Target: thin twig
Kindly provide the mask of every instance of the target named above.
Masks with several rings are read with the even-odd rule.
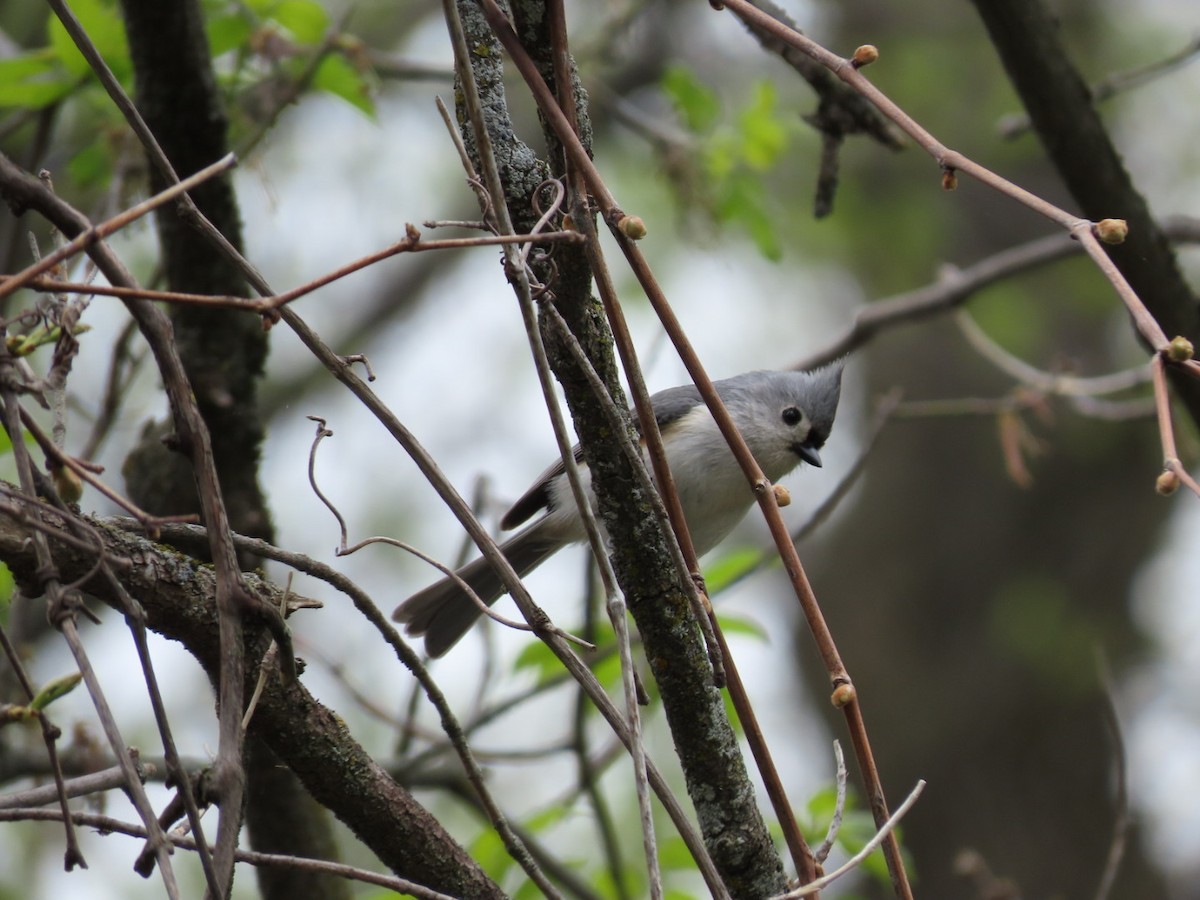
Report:
[[[575,694],[571,726],[572,731],[571,750],[575,758],[578,775],[573,796],[584,795],[591,808],[610,880],[618,900],[632,900],[628,883],[629,877],[622,856],[621,845],[609,801],[600,786],[601,769],[591,757],[590,718],[590,704],[584,691],[580,689]],[[590,638],[594,637],[593,603],[586,606],[586,615],[583,633]],[[618,741],[613,740],[606,760],[610,764],[623,749]],[[573,805],[568,801],[557,808],[571,809]]]
[[[100,242],[163,205],[180,196],[190,189],[232,168],[236,163],[236,159],[231,153],[223,158],[181,181],[97,225],[89,226],[66,244],[20,272],[0,280],[0,299],[6,297],[42,273],[48,271],[59,263]],[[81,289],[85,293],[95,292],[95,286],[86,285]],[[62,290],[61,283],[51,282],[51,290]]]
[[[1108,900],[1119,871],[1127,846],[1132,819],[1129,806],[1127,758],[1121,725],[1114,698],[1116,691],[1111,672],[1103,653],[1097,650],[1097,663],[1104,701],[1104,719],[1110,733],[1113,755],[1113,771],[1115,784],[1113,802],[1116,808],[1111,841],[1103,870],[1093,900]]]
[[[24,426],[48,458],[55,464],[69,469],[82,480],[96,489],[108,499],[142,522],[145,528],[152,533],[160,525],[166,522],[195,521],[197,517],[193,514],[177,516],[161,517],[143,511],[131,500],[110,487],[93,473],[93,467],[64,452],[45,434],[32,416],[22,408],[21,419]]]
[[[367,595],[356,588],[350,596],[359,610],[380,632],[393,647],[398,657],[414,674],[441,717],[443,726],[462,762],[467,777],[475,788],[491,822],[513,858],[540,888],[546,880],[527,850],[510,828],[506,817],[487,788],[483,773],[475,759],[465,734],[440,689],[418,656]],[[339,554],[347,553],[347,526],[336,506],[320,490],[315,481],[315,453],[321,441],[332,433],[318,417],[310,416],[318,424],[317,432],[309,455],[309,477],[312,488],[337,519],[340,531]],[[550,895],[558,895],[551,886]]]
[[[612,597],[616,581],[607,565],[603,539],[590,512],[590,506],[574,456],[566,425],[558,406],[553,380],[534,312],[527,258],[520,253],[515,244],[506,243],[503,248],[506,270],[516,292],[524,326],[571,489],[591,543],[596,550],[607,595]],[[476,149],[487,189],[490,208],[483,209],[502,236],[515,233],[505,200],[505,195],[483,114],[482,105],[470,60],[470,50],[454,0],[443,0],[443,13],[449,31],[455,58],[455,68],[462,97],[472,129]],[[635,703],[634,710],[627,709],[634,760],[644,759]],[[543,214],[535,231],[545,224],[557,209],[556,203]]]
[[[955,316],[955,322],[974,349],[989,362],[1020,383],[1042,394],[1052,394],[1066,397],[1093,396],[1118,392],[1144,384],[1150,379],[1145,364],[1122,371],[1094,377],[1081,377],[1067,374],[1046,372],[1030,365],[1007,351],[993,340],[966,312],[960,310]]]
[[[599,569],[619,655],[626,712],[632,739],[631,747],[635,792],[637,798],[649,892],[654,900],[662,896],[661,872],[658,862],[657,843],[650,804],[639,699],[640,690],[633,661],[625,600],[619,589],[606,546],[592,511],[590,499],[580,483],[573,483],[572,488],[577,508],[583,518]],[[616,412],[612,399],[581,347],[552,302],[541,303],[543,315],[552,319],[564,341],[587,376],[601,405]],[[550,371],[531,303],[522,305],[522,312],[546,390],[550,390]],[[566,466],[574,467],[574,450],[556,405],[551,402],[549,406],[553,419],[561,456]],[[642,475],[645,471],[641,455],[632,445],[622,418],[617,414],[613,431],[627,447],[634,471]],[[589,256],[596,246],[594,240],[588,239]],[[590,221],[583,221],[585,232],[590,229]],[[657,497],[651,489],[645,496]],[[551,401],[552,393],[547,393],[547,400]]]
[[[471,755],[466,738],[448,702],[417,655],[365,592],[356,584],[330,566],[299,553],[285,551],[263,540],[236,535],[234,539],[240,550],[284,564],[326,582],[347,596],[362,615],[383,635],[404,665],[409,667],[447,726],[446,731],[457,753]],[[627,750],[631,743],[629,729],[622,715],[588,667],[556,638],[547,642],[560,658],[567,662],[571,677],[581,684],[595,706]],[[692,855],[698,860],[708,859],[702,842],[664,777],[653,762],[646,761],[650,784]],[[199,526],[167,526],[163,533],[167,535],[182,534],[203,537],[204,529]],[[713,896],[719,900],[727,898],[728,894],[713,870],[712,860],[708,860]],[[486,782],[480,780],[481,796],[486,796]]]
[[[231,853],[236,840],[241,811],[240,738],[236,733],[242,701],[233,695],[241,690],[241,677],[232,675],[242,664],[243,645],[240,636],[242,606],[254,604],[243,583],[228,536],[228,520],[220,494],[208,433],[192,394],[165,314],[148,302],[130,299],[125,301],[155,357],[167,393],[181,445],[191,455],[205,519],[212,527],[209,531],[210,551],[217,568],[216,593],[224,630],[223,671],[231,676],[221,681],[229,693],[221,701],[226,753],[218,752],[218,770],[214,783],[224,803],[219,829],[225,840],[218,839],[219,866],[204,868],[214,895],[222,893],[209,868],[231,872]],[[45,185],[12,165],[6,158],[0,155],[0,184],[9,200],[37,210],[67,236],[89,233],[93,228],[86,218],[47,189]],[[103,241],[87,248],[90,255],[110,283],[131,287],[137,282]],[[259,612],[278,640],[287,641],[286,626]]]
[[[67,642],[90,695],[94,708],[111,747],[125,773],[129,798],[148,829],[168,897],[179,897],[175,875],[168,858],[169,846],[162,831],[157,825],[153,810],[143,789],[128,747],[121,734],[103,691],[77,633],[74,612],[79,600],[74,592],[65,591],[55,565],[46,534],[40,530],[33,530],[32,541],[38,561],[38,577],[48,599],[47,616]],[[14,373],[8,353],[0,349],[0,371],[6,378],[3,384],[3,424],[10,437],[22,492],[31,497],[36,495],[35,470],[28,450],[21,438],[21,410],[15,394]],[[68,825],[67,846],[67,870],[77,864],[87,866]],[[61,787],[61,773],[55,765],[57,782]],[[48,740],[48,752],[54,755],[53,742]],[[51,727],[43,717],[43,730]],[[64,812],[66,800],[62,797]]]
[[[62,792],[68,799],[84,796],[124,787],[126,783],[125,770],[119,765],[115,765],[101,771],[65,780],[62,784]],[[12,793],[0,795],[0,810],[4,810],[25,807],[39,807],[53,802],[58,798],[59,790],[58,785],[44,785]],[[144,771],[144,767],[139,764],[139,775]]]
[[[961,172],[1022,204],[1056,224],[1078,242],[1111,285],[1132,317],[1137,330],[1155,353],[1165,352],[1168,340],[1161,327],[1103,247],[1097,232],[1097,224],[1066,211],[1015,184],[958,152],[947,148],[866,78],[855,61],[842,58],[759,10],[746,0],[729,0],[723,4],[745,21],[757,23],[788,44],[818,61],[865,97],[924,149],[937,163],[951,184],[956,172]],[[1200,377],[1200,366],[1189,360],[1178,367],[1195,377]],[[1169,423],[1162,422],[1160,413],[1160,425],[1169,429]]]
[[[423,900],[453,900],[455,898],[402,878],[376,873],[348,865],[316,859],[265,853],[236,849],[234,859],[254,865],[291,868],[301,871],[329,874],[382,887]],[[114,818],[87,812],[68,812],[66,819],[75,824],[96,829],[99,834],[117,833],[139,838],[147,838],[146,829]],[[37,808],[18,808],[14,809],[0,809],[0,821],[62,821],[64,817],[60,811]],[[187,850],[197,850],[196,841],[186,836],[169,832],[165,836],[174,845]]]
[[[839,741],[834,740],[833,745],[836,762],[835,782],[836,786],[836,798],[834,811],[829,824],[825,838],[814,853],[816,859],[821,865],[825,862],[834,845],[841,826],[845,808],[848,776],[844,755]]]
[[[400,636],[365,593],[353,582],[327,565],[303,555],[283,550],[259,539],[232,535],[238,548],[264,558],[275,560],[328,583],[351,598],[355,605],[393,647],[401,661],[413,671],[441,716],[454,717],[436,683],[431,680],[419,657]],[[709,886],[716,900],[724,900],[729,896],[717,876],[700,838],[660,770],[648,759],[647,770],[651,785],[690,852],[698,862]],[[566,663],[570,675],[583,686],[592,702],[627,749],[631,742],[626,722],[590,669],[556,638],[547,642],[557,656]],[[390,429],[402,427],[360,380],[355,390]],[[164,527],[164,535],[181,534],[203,536],[205,531],[201,526],[173,525]],[[322,353],[326,365],[333,365],[337,356],[327,346]],[[432,482],[439,490],[454,491],[443,477]],[[471,515],[464,503],[460,509],[451,503],[451,508],[461,518]],[[419,458],[425,451],[416,444],[412,450]],[[284,314],[285,323],[293,314],[289,311]]]
[[[128,320],[113,344],[101,406],[94,419],[90,433],[79,451],[79,458],[90,461],[96,457],[116,422],[118,410],[126,397],[145,355],[144,349],[136,355],[131,355],[130,344],[137,332],[136,323]]]
[[[37,716],[46,749],[46,754],[54,780],[53,797],[59,801],[60,809],[65,818],[69,813],[68,794],[56,746],[62,731],[53,725],[48,715],[44,713]],[[10,640],[4,628],[0,626],[0,647],[27,700],[32,701],[35,696],[33,685],[26,672],[19,653]],[[64,818],[66,850],[64,856],[65,869],[70,872],[76,865],[87,868],[76,834],[69,819]]]
[[[1162,354],[1154,354],[1150,363],[1160,437],[1164,460],[1164,475],[1159,476],[1159,488],[1161,493],[1168,494],[1173,492],[1178,483],[1172,485],[1169,479],[1164,482],[1165,474],[1170,473],[1198,496],[1200,496],[1200,484],[1187,471],[1178,457],[1174,435],[1166,376],[1166,365]]]
[[[815,59],[864,96],[886,116],[919,144],[937,163],[944,172],[961,172],[1013,199],[1055,223],[1081,243],[1085,250],[1112,285],[1133,316],[1138,329],[1154,350],[1161,350],[1166,341],[1157,323],[1104,250],[1094,232],[1094,223],[1064,210],[1002,177],[958,152],[947,148],[866,78],[858,64],[835,54],[810,39],[763,13],[746,0],[729,0],[724,4],[740,18],[757,23],[787,43]]]
[[[294,78],[289,80],[284,90],[277,92],[270,110],[255,117],[256,128],[244,141],[237,151],[240,158],[247,158],[277,123],[284,110],[290,105],[295,103],[312,82],[322,62],[336,49],[350,19],[356,10],[356,5],[350,5],[342,13],[339,19],[328,31],[318,46],[314,48],[302,71]]]
[[[1196,60],[1200,50],[1200,36],[1196,36],[1176,52],[1146,65],[1120,72],[1113,73],[1090,87],[1092,103],[1100,103],[1120,94],[1148,84],[1175,71]],[[1022,113],[1004,116],[996,127],[1000,136],[1009,140],[1018,138],[1030,130],[1032,124],[1028,114]]]
[[[775,496],[715,390],[703,366],[636,244],[625,235],[620,224],[626,217],[608,190],[594,164],[570,127],[570,123],[531,60],[495,0],[482,0],[481,6],[491,26],[519,70],[547,122],[562,143],[570,163],[582,174],[606,221],[716,421],[756,493],[795,586],[835,686],[849,685],[849,678],[837,652],[779,512]],[[854,742],[865,774],[876,771],[864,731],[856,735]],[[887,811],[880,784],[868,775],[867,780],[873,808]],[[889,867],[898,871],[893,877],[900,883],[905,879],[897,848],[889,846]],[[652,411],[641,409],[635,392],[635,403],[643,424],[648,416],[653,424]],[[680,529],[672,516],[680,542],[686,542],[686,526]],[[654,461],[650,436],[645,436]],[[798,863],[802,863],[807,853],[800,853]],[[755,755],[761,766],[766,758]]]
[[[1132,317],[1139,332],[1153,350],[1162,352],[1169,341],[1157,321],[1149,311],[1104,249],[1097,237],[1092,223],[1081,220],[1070,228],[1071,233],[1081,244],[1088,255],[1113,286]]]
[[[399,254],[492,246],[505,243],[578,244],[585,240],[579,233],[565,231],[551,231],[538,234],[514,235],[509,238],[494,236],[424,240],[417,229],[409,225],[409,232],[405,239],[376,252],[360,258],[282,294],[256,298],[191,293],[66,282],[42,278],[26,278],[20,285],[35,290],[142,299],[160,302],[267,313],[349,275]],[[0,298],[6,294],[11,282],[25,276],[25,271],[12,276],[0,276]]]
[[[923,779],[918,781],[913,790],[864,846],[842,866],[811,883],[781,896],[775,900],[796,900],[813,895],[858,866],[873,852],[882,845],[892,833],[902,817],[911,809],[927,784]]]
[[[18,490],[5,482],[0,482],[0,494],[14,498],[14,503],[0,503],[0,516],[10,519],[32,529],[44,532],[55,540],[90,554],[98,553],[98,542],[94,539],[83,538],[63,532],[46,521],[40,513],[45,510],[53,508],[38,499],[32,501]],[[126,572],[133,566],[129,559],[109,559],[104,562]],[[95,618],[94,622],[98,624],[99,620]],[[81,606],[81,611],[87,608]]]
[[[387,536],[373,536],[361,540],[350,546],[339,549],[338,556],[350,555],[367,546],[375,544],[384,544],[404,551],[433,566],[444,576],[452,580],[474,603],[479,611],[485,616],[505,627],[519,631],[531,632],[535,629],[528,622],[521,622],[505,617],[486,604],[465,580],[460,577],[454,569],[411,545]],[[551,621],[547,621],[543,627],[559,637],[588,651],[592,651],[596,649],[593,643],[558,626]]]
[[[191,781],[179,757],[151,658],[148,642],[145,611],[126,589],[114,570],[127,571],[132,565],[128,559],[117,559],[105,551],[103,540],[94,526],[68,509],[51,490],[46,493],[72,534],[49,528],[42,516],[28,517],[17,511],[8,511],[10,518],[27,523],[30,527],[39,528],[67,545],[80,547],[96,555],[97,563],[94,568],[116,597],[132,635],[163,748],[167,771],[175,780],[204,868],[212,870],[211,854],[201,827],[199,810],[191,788]],[[156,854],[161,852],[160,845],[152,841],[144,855],[149,862],[154,862]],[[95,618],[83,605],[78,610],[97,622]],[[134,758],[135,767],[140,779],[144,770]],[[141,785],[128,790],[141,792]]]
[[[1065,234],[1054,234],[997,252],[963,268],[947,267],[932,284],[866,304],[856,315],[850,328],[823,348],[797,364],[798,368],[810,368],[831,362],[865,345],[889,329],[915,323],[958,307],[987,287],[1021,273],[1083,252],[1082,245]],[[1172,240],[1181,243],[1200,242],[1200,222],[1187,218],[1172,218],[1162,221],[1162,231]]]

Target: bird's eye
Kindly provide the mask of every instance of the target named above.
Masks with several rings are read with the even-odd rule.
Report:
[[[803,418],[803,414],[799,408],[792,406],[785,408],[782,412],[782,421],[789,426],[794,426],[800,423]]]

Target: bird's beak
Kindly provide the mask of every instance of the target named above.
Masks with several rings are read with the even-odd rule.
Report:
[[[818,452],[815,448],[802,444],[796,447],[796,451],[800,458],[812,466],[817,467],[822,467],[822,461]]]

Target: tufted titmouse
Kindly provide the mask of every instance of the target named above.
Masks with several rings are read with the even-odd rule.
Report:
[[[714,383],[717,391],[766,477],[774,483],[803,461],[821,467],[819,452],[829,435],[839,401],[842,362],[809,372],[753,371]],[[669,465],[697,554],[703,555],[723,539],[743,517],[754,500],[752,490],[695,386],[690,384],[657,392],[651,399]],[[501,519],[501,528],[510,529],[545,511],[541,518],[499,546],[504,555],[522,578],[564,546],[587,539],[561,459],[549,468]],[[409,635],[424,636],[428,655],[439,657],[461,638],[482,614],[474,601],[448,576],[410,597],[397,607],[392,619],[406,624]],[[492,604],[507,590],[485,557],[459,568],[456,574],[488,605]],[[590,487],[587,466],[579,462],[585,488]]]

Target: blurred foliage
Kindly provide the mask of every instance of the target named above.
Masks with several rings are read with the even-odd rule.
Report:
[[[38,688],[33,698],[25,705],[0,704],[0,725],[37,719],[52,703],[72,692],[82,680],[82,673],[74,673],[53,679]]]
[[[1071,604],[1067,586],[1054,576],[1017,572],[1011,582],[998,586],[989,608],[991,633],[998,646],[1037,676],[1035,682],[1054,692],[1087,692],[1095,686],[1096,648],[1103,646],[1100,630],[1090,617]]]
[[[15,586],[13,575],[7,565],[0,563],[0,627],[7,625],[9,611]]]
[[[750,87],[749,96],[738,103],[737,112],[726,120],[720,99],[687,68],[676,64],[665,71],[661,87],[698,143],[695,177],[674,180],[681,204],[699,206],[718,224],[730,224],[745,230],[765,257],[777,261],[782,258],[781,228],[782,208],[769,198],[763,175],[778,165],[799,125],[780,114],[775,86],[768,80],[757,81]]]
[[[56,17],[48,22],[47,45],[27,51],[0,62],[0,107],[37,110],[62,101],[93,79],[91,68]],[[132,75],[128,46],[115,2],[100,0],[76,0],[71,8],[113,73],[126,86]]]
[[[250,138],[307,90],[333,95],[373,118],[378,81],[368,64],[361,39],[337,31],[324,4],[313,0],[203,0],[207,31],[214,64],[232,119],[232,140],[236,144]],[[131,150],[123,120],[58,18],[47,19],[45,40],[0,61],[0,112],[24,113],[32,129],[34,113],[58,106],[61,118],[77,127],[58,131],[55,153],[66,156],[66,178],[59,177],[58,189],[67,192],[105,188],[124,154]],[[132,94],[132,64],[116,0],[72,0],[71,8],[127,94]]]
[[[844,852],[847,857],[857,854],[871,841],[877,830],[870,812],[862,807],[855,791],[849,788],[846,794],[841,821],[834,840],[834,846]],[[825,840],[837,806],[837,786],[830,785],[819,790],[810,797],[804,811],[805,816],[800,816],[802,831],[810,847],[818,847]],[[862,868],[880,888],[890,888],[890,879],[882,851],[877,847],[863,861]],[[906,857],[906,866],[914,885],[918,882],[911,860]],[[896,836],[903,842],[903,825],[896,827]]]

